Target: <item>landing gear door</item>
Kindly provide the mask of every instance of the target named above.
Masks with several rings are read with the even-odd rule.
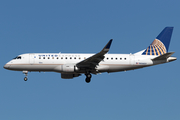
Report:
[[[34,54],[29,54],[29,61],[31,65],[34,64],[35,59],[34,56],[35,58]]]

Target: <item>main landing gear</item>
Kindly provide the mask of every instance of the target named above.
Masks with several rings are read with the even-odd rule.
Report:
[[[26,77],[24,77],[24,81],[27,81],[28,80],[27,75],[28,75],[28,71],[23,71],[23,75],[24,73]]]
[[[89,73],[85,74],[86,76],[85,82],[86,81],[88,84],[91,80],[92,75]]]

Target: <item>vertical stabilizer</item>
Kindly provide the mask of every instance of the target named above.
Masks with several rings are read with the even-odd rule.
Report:
[[[168,50],[172,34],[173,30],[173,27],[167,27],[163,29],[163,30],[150,45],[142,54],[143,55],[162,55],[168,52]]]

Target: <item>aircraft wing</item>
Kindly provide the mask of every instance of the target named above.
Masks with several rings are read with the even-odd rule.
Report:
[[[96,65],[100,64],[98,63],[104,59],[104,56],[109,50],[113,39],[111,39],[102,50],[98,53],[80,62],[75,65],[79,68],[93,69],[97,66]]]

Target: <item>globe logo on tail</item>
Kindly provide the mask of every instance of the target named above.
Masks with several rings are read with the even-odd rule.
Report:
[[[150,44],[150,45],[143,53],[142,55],[162,55],[166,53],[167,51],[165,46],[160,40],[156,39]]]

